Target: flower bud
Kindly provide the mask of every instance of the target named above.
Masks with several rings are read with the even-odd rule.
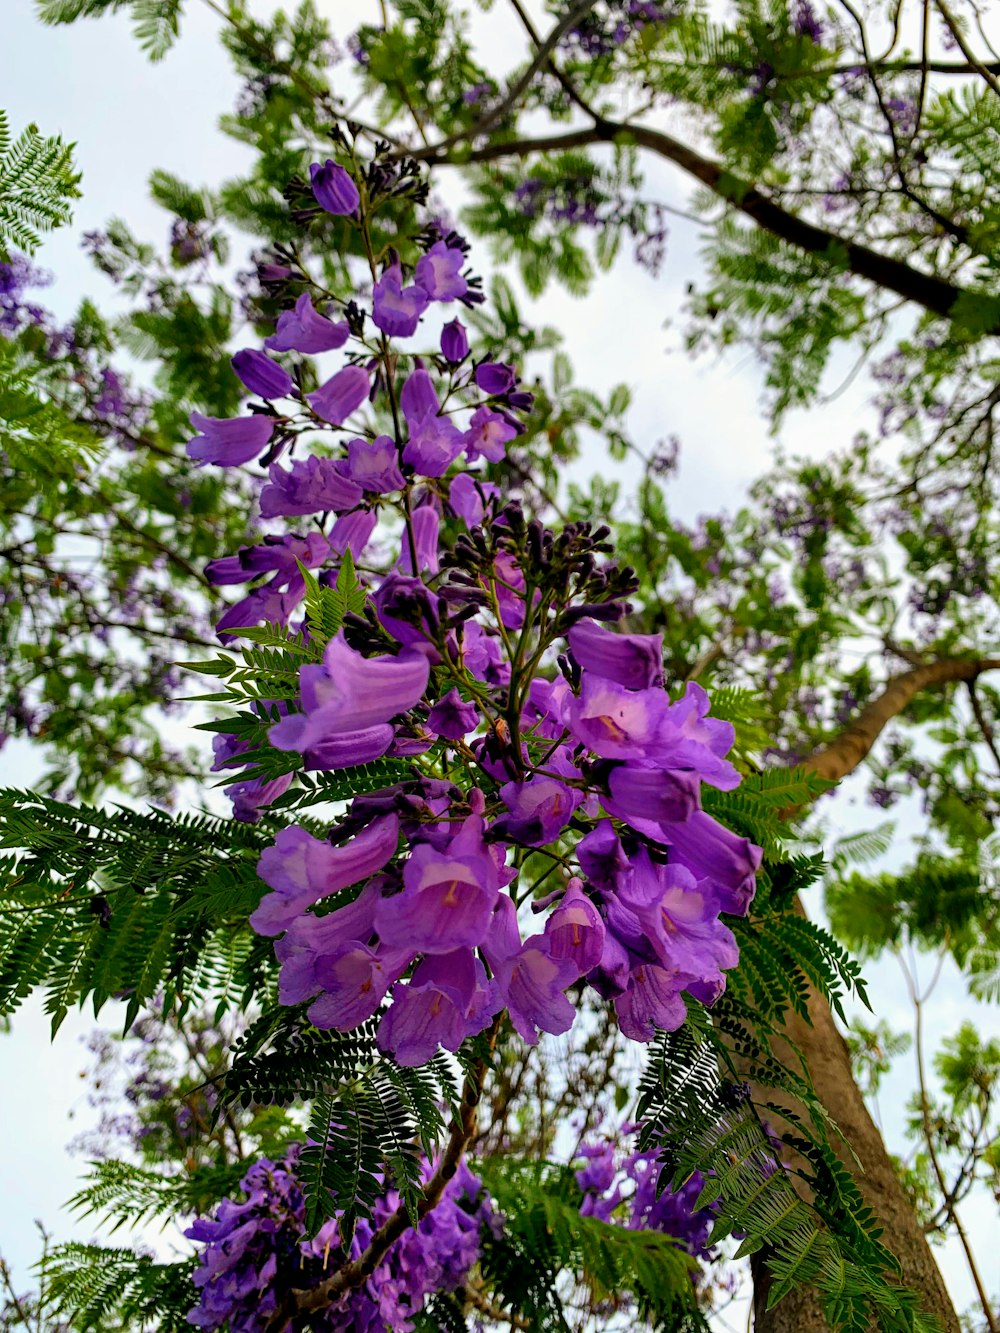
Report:
[[[329,158],[323,165],[314,162],[310,167],[310,175],[313,192],[317,201],[324,210],[337,216],[349,216],[354,214],[359,207],[360,197],[355,183],[348,172]]]
[[[469,344],[465,328],[459,320],[455,319],[446,324],[442,329],[441,338],[441,351],[446,360],[453,365],[461,363],[469,353]]]

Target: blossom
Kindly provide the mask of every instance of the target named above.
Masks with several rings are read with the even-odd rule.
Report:
[[[617,634],[587,617],[578,621],[569,631],[568,642],[574,657],[582,668],[631,690],[643,690],[662,686],[662,635]]]
[[[194,460],[229,467],[248,463],[261,454],[271,440],[276,423],[273,417],[261,414],[231,419],[212,418],[193,411],[189,419],[199,433],[187,445],[187,453]]]
[[[328,158],[323,165],[314,163],[310,165],[310,178],[314,196],[322,208],[331,214],[343,216],[353,215],[358,209],[360,202],[359,192],[355,183],[348,171]]]
[[[403,528],[402,549],[398,564],[401,571],[412,573],[428,572],[435,575],[439,570],[438,543],[440,520],[437,510],[432,504],[423,504],[412,510],[411,523],[414,541],[411,545],[409,528]]]
[[[357,483],[344,476],[334,460],[311,455],[304,459],[295,459],[287,470],[275,463],[269,467],[269,482],[263,488],[260,495],[260,513],[263,518],[304,515],[327,511],[337,512],[353,508],[362,500],[362,489]]]
[[[420,842],[412,849],[403,869],[403,892],[382,901],[376,910],[375,924],[380,936],[387,944],[397,947],[410,946],[426,954],[442,954],[463,947],[475,948],[484,942],[499,892],[498,868],[483,838],[483,820],[472,814],[443,848]]]
[[[575,1007],[565,994],[566,988],[580,977],[579,970],[570,958],[553,956],[551,939],[543,935],[536,935],[521,943],[513,901],[506,895],[499,899],[489,935],[483,949],[515,1030],[530,1045],[538,1044],[538,1029],[557,1035],[571,1028],[576,1015]]]
[[[604,923],[597,908],[584,893],[580,880],[574,876],[569,881],[565,892],[546,922],[544,933],[548,940],[549,955],[555,959],[569,959],[581,975],[589,972],[598,965],[602,956],[606,932]]]
[[[430,298],[422,286],[414,285],[403,288],[401,265],[397,262],[387,267],[379,281],[374,284],[373,293],[372,319],[378,328],[391,337],[409,337],[415,333],[420,317],[427,308]]]
[[[274,935],[287,928],[305,909],[326,897],[369,877],[384,866],[396,850],[399,829],[398,818],[390,814],[376,820],[350,841],[336,848],[319,841],[300,826],[293,825],[279,831],[274,845],[263,850],[257,872],[274,892],[265,895],[249,922],[259,934]]]
[[[370,389],[369,375],[361,366],[349,365],[336,373],[317,390],[307,395],[307,401],[317,414],[332,425],[339,426],[354,412],[358,409],[368,396]]]
[[[392,1004],[380,1022],[377,1038],[380,1049],[392,1053],[400,1065],[415,1066],[428,1062],[440,1046],[455,1052],[466,1038],[484,1029],[500,1007],[495,986],[487,979],[484,967],[470,948],[457,948],[423,960],[415,970],[409,984],[394,987]]]
[[[566,827],[574,811],[583,800],[583,793],[550,776],[537,775],[523,782],[509,782],[500,788],[500,795],[509,813],[501,817],[496,823],[497,832],[523,845],[542,846],[553,841]]]
[[[267,338],[264,345],[272,351],[284,351],[293,350],[305,354],[316,354],[341,348],[349,337],[349,327],[346,321],[334,322],[316,311],[308,293],[303,293],[296,302],[293,310],[287,310],[279,314],[276,333]]]
[[[280,749],[306,750],[350,733],[364,734],[366,730],[385,725],[392,717],[406,712],[418,702],[426,687],[429,669],[427,659],[420,654],[403,652],[399,657],[381,656],[367,659],[348,646],[341,631],[327,644],[322,664],[309,664],[300,669],[300,689],[304,712],[287,716],[269,730],[271,744]]]
[[[450,246],[444,241],[437,241],[417,263],[415,271],[415,282],[426,294],[429,299],[447,303],[465,296],[469,286],[460,273],[466,259],[464,253],[460,248]]]
[[[485,502],[499,494],[496,484],[484,481],[467,472],[459,472],[452,478],[449,489],[449,502],[456,515],[461,518],[470,529],[482,522],[485,510]]]
[[[390,436],[383,435],[370,442],[361,438],[354,438],[347,443],[348,457],[339,463],[339,470],[344,477],[366,491],[380,494],[403,489],[405,479],[399,469],[396,445]]]
[[[485,362],[477,366],[474,374],[476,385],[490,396],[503,396],[515,389],[517,378],[514,368],[506,364]]]
[[[450,740],[459,740],[475,729],[479,722],[479,713],[474,703],[463,701],[457,689],[453,687],[443,698],[431,708],[428,717],[428,725],[436,734]]]
[[[343,556],[349,549],[354,559],[358,560],[371,537],[377,524],[377,517],[373,510],[358,509],[340,516],[335,523],[330,535],[330,543],[332,548]]]
[[[441,477],[463,448],[463,436],[449,417],[440,415],[440,405],[430,377],[425,370],[416,370],[407,378],[400,395],[400,404],[407,424],[409,437],[402,454],[402,460],[423,476]]]
[[[501,461],[505,455],[507,443],[517,435],[517,428],[500,414],[485,406],[481,406],[473,414],[464,437],[464,445],[467,458],[471,463],[482,457],[491,462]]]
[[[232,359],[233,368],[250,393],[258,395],[266,400],[286,397],[293,393],[295,388],[293,379],[284,369],[265,354],[254,349],[244,349],[234,355]]]

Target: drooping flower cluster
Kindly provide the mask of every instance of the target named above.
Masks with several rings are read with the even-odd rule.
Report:
[[[714,1258],[709,1239],[715,1214],[711,1206],[698,1208],[697,1202],[705,1183],[702,1175],[696,1171],[676,1190],[666,1186],[660,1190],[662,1166],[656,1150],[642,1152],[629,1147],[635,1125],[624,1125],[616,1138],[586,1143],[579,1149],[585,1165],[576,1172],[576,1180],[584,1195],[581,1214],[615,1222],[634,1230],[652,1230],[671,1235],[691,1256],[708,1261]]]
[[[729,791],[738,785],[730,724],[710,718],[708,696],[693,682],[673,701],[663,683],[661,638],[610,629],[627,614],[634,576],[613,563],[606,532],[578,522],[553,533],[500,495],[495,477],[533,402],[509,364],[471,359],[465,328],[452,318],[429,344],[421,329],[437,307],[480,299],[461,238],[429,228],[413,265],[393,249],[372,265],[370,311],[352,301],[338,314],[313,300],[307,275],[298,272],[268,350],[238,352],[233,368],[261,403],[247,417],[223,421],[197,417],[192,456],[229,467],[263,456],[269,477],[259,496],[262,519],[315,516],[304,535],[280,533],[208,567],[216,584],[255,584],[218,622],[224,638],[260,621],[289,626],[306,593],[305,568],[330,587],[348,550],[368,592],[365,615],[350,617],[300,671],[298,697],[280,703],[266,737],[272,748],[300,755],[304,771],[347,770],[385,757],[409,761],[396,785],[356,798],[325,840],[294,823],[264,852],[258,869],[270,888],[250,922],[276,942],[282,1003],[309,1004],[316,1025],[348,1031],[380,1012],[378,1043],[402,1064],[419,1064],[484,1029],[504,1010],[525,1041],[570,1029],[578,1008],[570,995],[585,981],[614,1003],[621,1029],[639,1041],[684,1022],[684,993],[711,1004],[738,958],[734,937],[719,914],[746,914],[761,851],[701,810],[702,784]],[[311,172],[317,208],[360,228],[370,252],[369,219],[399,185],[401,169],[384,159],[352,174],[332,159]],[[271,785],[257,775],[233,792],[244,818],[288,787],[284,771]],[[294,352],[322,355],[343,349],[345,360],[312,393]],[[293,456],[303,437],[321,430],[339,440],[331,455]],[[217,762],[226,767],[242,758],[238,740],[220,741]],[[521,872],[544,861],[545,898]],[[521,924],[528,904],[546,918],[526,937]]]
[[[188,1315],[190,1323],[205,1330],[227,1329],[231,1333],[262,1333],[293,1290],[310,1290],[364,1251],[375,1230],[399,1208],[399,1196],[391,1189],[376,1203],[372,1220],[359,1222],[349,1246],[343,1246],[337,1218],[329,1219],[311,1239],[307,1234],[305,1197],[295,1173],[296,1150],[284,1162],[257,1161],[241,1182],[245,1200],[223,1199],[211,1217],[197,1219],[184,1234],[202,1245],[194,1278],[200,1302]],[[484,1228],[497,1229],[500,1221],[478,1179],[462,1163],[433,1211],[395,1242],[364,1284],[318,1311],[291,1316],[282,1327],[295,1333],[307,1327],[333,1333],[408,1333],[429,1294],[461,1289],[479,1256]]]

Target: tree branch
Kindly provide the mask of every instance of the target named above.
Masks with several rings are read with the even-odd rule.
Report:
[[[957,301],[963,297],[975,299],[976,293],[816,225],[790,213],[761,190],[734,175],[720,163],[705,156],[666,133],[647,126],[597,117],[594,125],[560,134],[490,143],[453,156],[441,145],[417,151],[411,155],[430,164],[462,165],[571,149],[601,143],[634,143],[675,164],[737,210],[748,216],[766,231],[807,254],[836,263],[842,260],[848,271],[906,299],[943,318],[949,318]],[[1000,335],[1000,323],[987,330],[991,335]]]
[[[829,744],[819,748],[804,760],[804,765],[828,780],[836,782],[852,773],[863,761],[888,723],[902,713],[916,695],[927,688],[954,682],[973,682],[984,672],[1000,669],[1000,658],[944,658],[914,668],[891,679],[882,692],[863,709],[856,719]]]

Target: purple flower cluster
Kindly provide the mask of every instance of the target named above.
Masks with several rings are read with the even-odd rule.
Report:
[[[293,1289],[310,1289],[364,1251],[374,1231],[399,1208],[399,1196],[390,1189],[377,1203],[371,1221],[359,1222],[349,1246],[343,1246],[338,1219],[330,1219],[311,1240],[306,1231],[304,1194],[295,1174],[296,1150],[284,1162],[257,1161],[241,1183],[244,1201],[222,1200],[212,1217],[197,1219],[184,1234],[201,1245],[194,1281],[200,1293],[198,1305],[187,1315],[191,1324],[206,1330],[228,1329],[230,1333],[261,1333]],[[318,1312],[291,1317],[284,1327],[294,1333],[307,1327],[331,1333],[409,1333],[429,1294],[460,1289],[478,1258],[484,1228],[496,1229],[500,1222],[478,1180],[462,1162],[433,1211],[392,1245],[366,1283]]]
[[[504,503],[480,464],[500,463],[533,403],[509,364],[485,360],[472,365],[465,331],[456,319],[444,325],[437,350],[389,350],[388,340],[413,338],[429,306],[474,299],[462,239],[433,233],[412,269],[395,256],[374,278],[371,317],[379,335],[366,339],[356,304],[346,334],[305,296],[281,316],[271,352],[361,344],[317,391],[303,398],[282,363],[254,350],[236,355],[237,371],[268,405],[232,422],[201,419],[191,453],[227,466],[245,462],[270,446],[268,480],[259,497],[262,519],[322,515],[304,538],[282,533],[208,566],[215,584],[256,584],[217,624],[224,637],[261,621],[286,626],[305,594],[302,568],[321,569],[320,584],[334,582],[339,561],[349,549],[368,593],[366,615],[347,622],[299,673],[299,693],[267,731],[270,744],[314,771],[347,770],[388,756],[413,760],[411,779],[356,799],[324,840],[296,824],[282,830],[260,860],[259,873],[269,888],[250,924],[276,941],[282,1003],[307,1004],[313,1024],[347,1031],[378,1015],[378,1045],[404,1065],[418,1065],[483,1030],[504,1011],[525,1042],[569,1030],[578,1010],[573,994],[585,981],[614,1005],[623,1033],[642,1042],[685,1021],[684,994],[712,1004],[737,960],[736,940],[719,915],[747,912],[761,851],[701,810],[702,784],[731,791],[741,779],[728,758],[734,729],[709,715],[709,697],[694,683],[672,702],[663,683],[660,636],[619,633],[607,625],[626,614],[631,575],[606,560],[606,534],[576,523],[557,535],[526,519],[516,501]],[[313,176],[317,199],[353,226],[367,225],[341,168],[330,162]],[[347,436],[332,455],[275,461],[274,446],[334,426]],[[241,818],[250,817],[289,786],[287,769],[279,782],[239,784],[233,792]],[[561,887],[536,901],[519,868],[535,852],[548,859]],[[356,414],[364,403],[393,410],[394,435],[384,434]],[[239,757],[231,737],[218,742],[220,765]],[[294,416],[277,415],[277,393],[298,403]]]
[[[662,1165],[655,1150],[641,1152],[628,1147],[636,1126],[625,1124],[616,1139],[583,1144],[579,1154],[586,1164],[576,1172],[576,1180],[584,1196],[581,1214],[624,1225],[631,1230],[651,1230],[669,1235],[692,1256],[707,1261],[714,1258],[708,1239],[715,1216],[713,1208],[696,1206],[704,1185],[704,1177],[696,1171],[676,1190],[661,1184]]]

